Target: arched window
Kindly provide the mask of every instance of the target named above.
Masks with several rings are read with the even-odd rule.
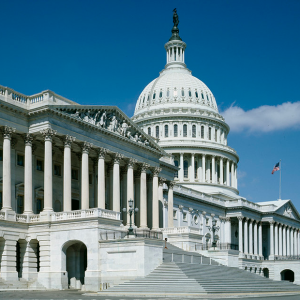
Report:
[[[151,127],[148,127],[148,135],[152,136],[151,135]]]
[[[144,95],[143,102],[144,104],[145,101],[145,97]]]
[[[206,97],[207,95],[207,101],[209,104],[209,99],[207,94]]]
[[[215,140],[217,143],[217,133],[218,133],[217,129],[215,129]]]
[[[169,97],[170,91],[169,93],[169,88],[167,91],[167,97]]]
[[[187,126],[185,123],[183,126],[183,137],[187,137]]]
[[[176,123],[174,126],[174,137],[178,137],[178,126]]]
[[[162,91],[161,90],[159,96],[161,99],[162,95]]]
[[[155,90],[153,94],[153,99],[155,99],[156,95],[156,94]]]
[[[179,165],[179,164],[178,160],[175,160],[174,163],[177,168]],[[178,178],[178,171],[175,171],[174,176],[174,178]]]
[[[204,99],[204,97],[203,93],[201,93],[202,99]]]
[[[195,138],[196,138],[196,125],[193,125],[192,128],[192,137]]]
[[[198,98],[198,92],[196,90],[195,93],[196,98]]]
[[[168,125],[166,125],[164,126],[165,132],[165,137],[168,137]]]
[[[147,100],[149,103],[149,94]]]
[[[182,97],[184,97],[184,89],[182,89],[181,94]]]
[[[201,129],[201,138],[204,139],[204,127],[202,124]]]
[[[184,178],[188,178],[188,162],[186,159],[184,162]]]
[[[209,137],[208,135],[209,140],[211,140],[211,127],[209,127],[209,135],[208,133]]]
[[[192,96],[191,91],[190,89],[189,91],[189,97],[191,97]]]
[[[197,175],[198,163],[196,160],[194,163],[194,178],[197,179]]]
[[[156,126],[156,138],[159,138],[159,126]]]
[[[174,89],[173,94],[174,97],[177,97],[177,91],[178,90]]]

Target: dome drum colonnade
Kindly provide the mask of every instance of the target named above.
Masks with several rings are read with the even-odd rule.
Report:
[[[89,160],[92,159],[97,168],[97,199],[95,199],[95,204],[99,208],[104,210],[108,204],[110,209],[116,212],[120,212],[121,208],[120,189],[122,185],[121,180],[120,163],[123,163],[126,175],[126,190],[128,199],[136,199],[135,191],[136,182],[135,178],[138,178],[139,194],[139,227],[143,229],[148,229],[147,214],[148,201],[152,201],[151,218],[152,229],[159,230],[159,201],[163,201],[163,182],[169,187],[168,198],[168,209],[173,212],[173,190],[174,182],[158,176],[162,169],[159,167],[152,167],[146,163],[139,162],[135,159],[131,158],[126,158],[123,154],[113,152],[101,147],[96,147],[91,143],[84,141],[76,141],[75,137],[68,135],[63,135],[58,137],[63,143],[63,212],[72,211],[72,164],[71,160],[72,144],[77,144],[81,149],[81,153],[74,152],[81,163],[81,210],[90,209],[90,199],[89,194],[90,188],[89,175],[91,174],[89,168]],[[42,167],[44,174],[44,187],[43,185],[44,207],[42,213],[49,213],[53,212],[53,165],[53,138],[57,135],[57,131],[50,128],[44,129],[37,133],[32,134],[28,133],[21,134],[16,132],[16,129],[5,125],[2,130],[3,134],[3,169],[2,194],[3,204],[2,211],[12,211],[12,205],[11,180],[12,168],[11,157],[12,139],[17,140],[21,135],[24,141],[24,214],[33,214],[33,203],[34,199],[33,188],[33,151],[36,147],[33,143],[34,140],[41,137],[44,142],[44,164]],[[152,199],[147,198],[147,171],[148,173],[148,179],[152,179]],[[106,186],[106,176],[110,174],[108,179],[111,183],[111,188]],[[91,158],[90,153],[92,149],[98,156]],[[125,224],[129,227],[129,218],[126,217]],[[167,222],[172,226],[173,222],[173,218]],[[109,194],[109,203],[106,203],[107,199],[107,191]],[[106,172],[106,165],[108,165],[108,172]],[[12,138],[15,133],[16,138]]]

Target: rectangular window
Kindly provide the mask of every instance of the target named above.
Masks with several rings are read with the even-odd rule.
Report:
[[[72,169],[71,174],[72,172],[72,179],[74,180],[78,180],[78,169]]]
[[[183,213],[183,221],[187,221],[187,213]]]
[[[206,225],[209,225],[209,218],[206,218]]]
[[[43,206],[43,199],[37,199],[36,206],[37,214],[38,214],[42,211],[44,207]]]
[[[159,138],[159,126],[156,126],[156,138]]]
[[[217,143],[217,129],[215,129],[215,140]]]
[[[179,165],[179,164],[178,160],[175,160],[174,163],[177,168]],[[175,171],[174,177],[177,178],[178,178],[178,171]]]
[[[210,141],[211,139],[211,128],[209,126],[209,130],[208,137]]]
[[[177,219],[177,211],[175,210],[173,210],[173,218],[176,219]]]
[[[204,139],[204,126],[201,126],[201,138]]]
[[[165,125],[165,137],[168,137],[168,125]]]
[[[54,165],[54,175],[57,176],[61,176],[62,174],[61,169],[61,165],[55,164]]]
[[[93,174],[89,174],[89,183],[90,185],[93,184]]]
[[[0,161],[3,161],[3,151],[4,150],[0,149]]]
[[[36,165],[36,169],[39,171],[43,171],[44,165],[44,164],[42,160],[38,160],[37,158]]]
[[[19,195],[18,197],[17,195],[17,212],[18,214],[22,214],[24,211],[24,197],[23,195]]]
[[[24,166],[24,155],[17,154],[17,165],[20,166]]]
[[[174,126],[174,137],[178,137],[178,126],[176,123]]]
[[[185,123],[183,126],[183,137],[187,137],[187,126]]]

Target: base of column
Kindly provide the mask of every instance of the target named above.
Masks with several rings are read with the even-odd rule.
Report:
[[[20,280],[18,278],[18,272],[16,271],[1,271],[1,278],[4,280],[12,282]]]
[[[48,221],[48,220],[50,221],[51,216],[50,214],[54,211],[48,211],[42,210],[44,211],[40,212],[40,220],[44,221]]]
[[[243,252],[239,252],[239,258],[245,258],[245,254]]]
[[[269,255],[269,260],[275,260],[275,255]]]
[[[16,213],[11,209],[3,208],[1,211],[5,213],[5,220],[9,220],[14,221],[16,220]]]

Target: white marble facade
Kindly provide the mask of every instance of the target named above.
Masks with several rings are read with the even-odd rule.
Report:
[[[297,264],[300,254],[300,216],[290,200],[254,203],[239,196],[237,174],[239,158],[235,150],[226,143],[230,128],[219,113],[216,101],[212,93],[204,83],[191,75],[185,64],[186,43],[172,38],[165,46],[167,53],[167,64],[159,77],[148,84],[138,99],[134,115],[131,120],[116,107],[102,106],[82,106],[48,90],[29,97],[6,87],[0,86],[0,128],[2,132],[0,140],[0,278],[12,282],[22,278],[32,282],[32,288],[39,284],[49,289],[61,289],[71,287],[97,291],[109,284],[147,274],[162,262],[163,240],[156,237],[162,236],[186,251],[196,251],[212,257],[221,263],[233,267],[238,267],[279,280],[281,271],[289,269],[295,273],[295,282],[300,284],[300,272]],[[124,239],[129,225],[128,199],[133,199],[135,207],[140,210],[132,218],[134,229],[141,237],[134,239]],[[217,230],[214,236],[211,228],[214,219],[217,223]],[[218,246],[211,252],[213,238]]]

